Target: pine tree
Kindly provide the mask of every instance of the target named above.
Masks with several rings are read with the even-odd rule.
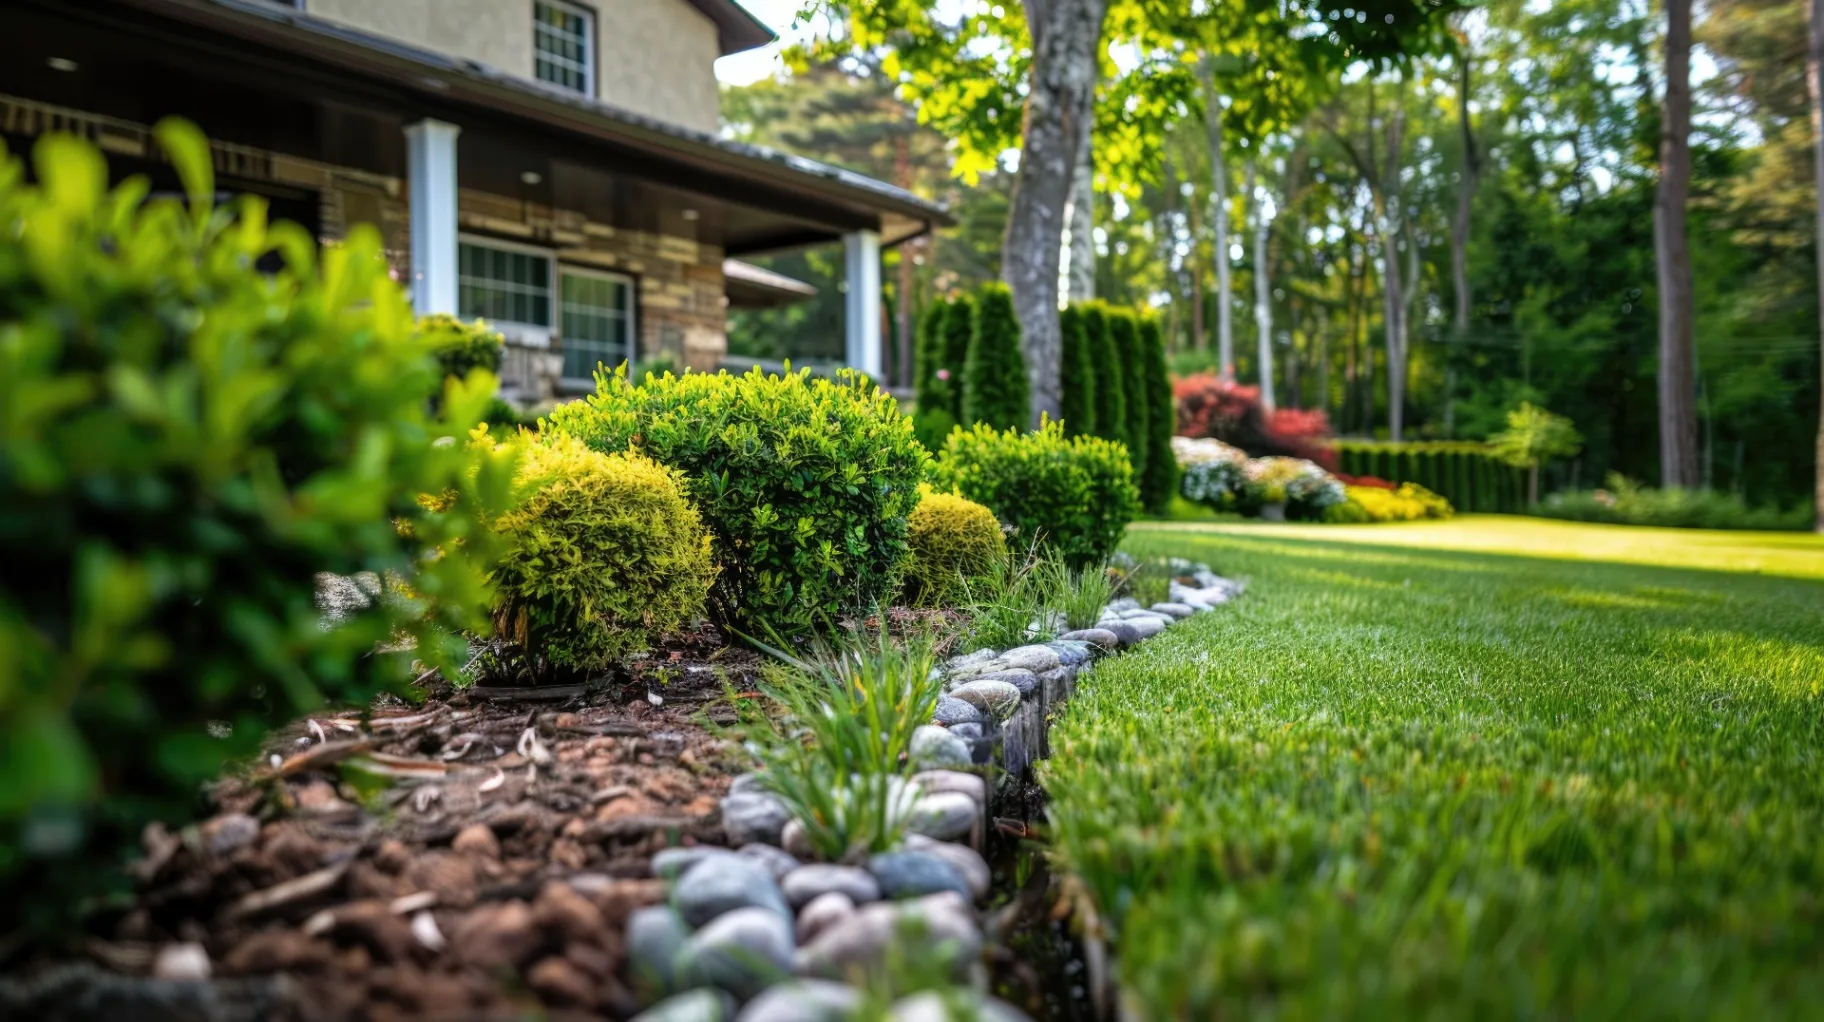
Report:
[[[1177,487],[1178,471],[1170,440],[1175,433],[1176,417],[1166,361],[1163,335],[1156,316],[1146,315],[1140,320],[1138,334],[1141,349],[1139,361],[1144,365],[1146,390],[1149,401],[1146,471],[1139,481],[1143,505],[1151,514],[1162,515],[1166,513]]]
[[[1096,435],[1095,405],[1096,398],[1091,346],[1082,303],[1073,303],[1062,311],[1060,319],[1063,340],[1061,370],[1061,413],[1067,432],[1071,435]]]
[[[974,327],[976,301],[966,293],[951,298],[941,326],[941,367],[948,372],[948,411],[960,423],[966,422],[963,415],[963,377]]]
[[[1137,319],[1131,310],[1111,308],[1107,313],[1113,351],[1124,371],[1123,380],[1126,410],[1121,436],[1128,446],[1131,465],[1136,479],[1144,478],[1148,460],[1150,412],[1148,394],[1148,375],[1141,357]]]
[[[1125,442],[1126,405],[1123,363],[1114,346],[1108,318],[1108,308],[1104,302],[1092,301],[1083,304],[1082,321],[1089,346],[1090,362],[1095,380],[1095,409],[1093,417],[1096,435],[1112,441]]]
[[[916,408],[914,414],[915,429],[921,442],[930,450],[936,450],[956,423],[957,391],[960,387],[959,372],[947,366],[945,359],[945,327],[950,314],[949,301],[939,298],[930,304],[920,321],[917,337],[916,364]]]
[[[963,416],[960,421],[969,424],[985,423],[997,429],[1025,429],[1030,423],[1030,389],[1021,343],[1021,334],[1010,291],[1004,284],[994,283],[983,286],[975,311],[974,326],[964,370]]]

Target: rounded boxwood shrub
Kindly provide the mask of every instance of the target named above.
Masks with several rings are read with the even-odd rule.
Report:
[[[504,351],[504,336],[481,320],[466,321],[448,313],[436,313],[419,318],[417,325],[417,333],[430,347],[446,375],[465,378],[473,371],[479,370],[498,374]]]
[[[983,286],[974,313],[974,326],[964,370],[962,423],[982,423],[997,428],[1026,428],[1030,415],[1030,383],[1022,350],[1021,333],[1010,290],[1004,284],[994,283]]]
[[[911,552],[906,568],[906,595],[911,602],[925,606],[957,605],[967,599],[970,582],[991,575],[1008,556],[1002,525],[988,507],[954,494],[937,492],[926,489],[920,502],[908,519],[908,540]]]
[[[711,531],[720,572],[709,597],[712,616],[745,634],[765,640],[826,629],[844,612],[870,607],[893,591],[906,550],[906,527],[929,456],[916,439],[911,419],[901,414],[894,399],[848,369],[834,380],[812,379],[807,370],[774,376],[756,368],[743,375],[692,373],[631,383],[623,371],[597,374],[597,394],[554,410],[543,422],[550,431],[572,435],[605,454],[633,447],[684,475],[690,496]]]
[[[932,469],[933,485],[988,506],[1001,521],[1014,528],[1018,543],[1036,542],[1075,567],[1100,562],[1112,554],[1139,505],[1128,454],[1121,445],[1096,437],[1066,437],[1061,424],[1045,420],[1038,431],[996,430],[981,425],[952,433]]]
[[[494,572],[496,633],[519,647],[532,663],[580,671],[600,671],[628,654],[645,650],[656,637],[681,631],[703,613],[709,588],[715,577],[709,534],[683,492],[683,483],[676,473],[635,452],[599,453],[573,437],[555,435],[527,444],[515,483],[520,496],[516,507],[493,522],[505,545]]]
[[[458,631],[488,629],[485,575],[495,538],[484,522],[506,506],[511,456],[438,440],[464,436],[497,384],[487,372],[447,384],[388,269],[377,232],[361,227],[319,259],[315,240],[295,224],[268,225],[257,201],[218,211],[207,143],[193,126],[167,120],[155,130],[190,199],[146,202],[147,182],[134,178],[109,192],[103,156],[70,136],[45,136],[35,147],[36,186],[2,153],[0,160],[0,502],[0,856],[0,933],[74,923],[77,900],[123,880],[114,863],[150,820],[182,821],[198,809],[201,783],[257,751],[270,724],[408,686],[414,661],[453,668],[466,645]],[[331,619],[318,611],[318,574],[389,578],[415,598],[371,599],[377,584]],[[274,250],[284,257],[277,273],[260,273],[255,261]],[[429,410],[441,387],[441,419]]]

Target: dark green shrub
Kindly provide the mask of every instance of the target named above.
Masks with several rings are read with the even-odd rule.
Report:
[[[599,453],[573,437],[554,434],[526,444],[516,480],[517,505],[493,522],[506,546],[492,577],[496,587],[494,618],[497,634],[519,646],[530,663],[586,672],[603,670],[631,653],[647,649],[655,637],[680,632],[702,613],[715,573],[709,535],[683,493],[684,481],[674,472],[635,452]]]
[[[942,320],[938,328],[941,335],[941,364],[949,373],[947,392],[947,407],[954,421],[963,422],[964,375],[975,325],[976,301],[965,293],[953,296],[946,305]]]
[[[426,316],[418,320],[416,329],[423,341],[428,344],[446,375],[461,379],[478,370],[495,374],[499,372],[504,350],[504,337],[481,320],[466,322],[453,315],[440,313]]]
[[[907,598],[916,604],[926,606],[957,606],[967,602],[971,587],[996,571],[1008,556],[1002,527],[990,508],[951,493],[927,492],[908,518],[908,541],[911,553],[905,568]]]
[[[961,386],[960,363],[953,367],[946,360],[946,342],[945,327],[949,314],[949,302],[939,298],[928,307],[920,322],[917,337],[914,422],[918,439],[929,450],[935,450],[956,423],[957,392]]]
[[[1083,305],[1083,320],[1085,335],[1089,345],[1090,364],[1095,380],[1095,435],[1120,443],[1127,443],[1126,367],[1114,344],[1114,339],[1109,327],[1108,308],[1103,302],[1090,302]]]
[[[1488,512],[1517,513],[1525,510],[1524,472],[1496,456],[1486,443],[1463,441],[1422,441],[1397,444],[1377,441],[1341,440],[1329,442],[1336,455],[1337,470],[1348,476],[1380,478],[1392,482],[1416,482],[1446,498],[1460,512]]]
[[[268,727],[330,704],[356,705],[384,689],[405,689],[413,659],[453,668],[464,645],[457,629],[487,630],[485,570],[495,540],[482,522],[506,506],[511,458],[436,440],[464,435],[497,383],[484,371],[444,386],[441,420],[428,411],[444,379],[388,270],[377,233],[361,227],[317,261],[316,241],[295,224],[266,225],[263,204],[248,199],[236,215],[215,208],[209,146],[192,125],[166,121],[155,132],[191,199],[144,202],[149,185],[137,177],[108,192],[104,158],[84,141],[48,135],[35,148],[36,185],[27,185],[17,159],[0,165],[0,559],[0,867],[0,933],[74,922],[80,896],[121,882],[113,864],[150,820],[178,821],[198,808],[200,783],[258,750]],[[327,626],[316,605],[318,572],[385,575],[415,595],[348,608]],[[257,258],[276,249],[286,267],[269,277],[254,269]]]
[[[1013,527],[1019,544],[1034,543],[1075,567],[1103,561],[1114,551],[1139,505],[1130,462],[1122,446],[1093,436],[1067,438],[1060,423],[1045,421],[1037,431],[995,430],[984,425],[952,433],[933,467],[933,486],[988,506],[1001,521]]]
[[[693,373],[632,384],[623,372],[597,373],[598,392],[584,401],[558,407],[545,420],[546,429],[576,436],[599,452],[618,452],[633,446],[684,475],[691,495],[713,535],[720,572],[709,601],[712,615],[755,638],[801,634],[831,626],[842,612],[871,606],[893,591],[906,550],[906,525],[928,457],[893,399],[848,369],[834,379],[812,379],[806,369],[780,377],[755,369],[744,375]]]
[[[1148,392],[1148,372],[1139,342],[1137,317],[1129,310],[1111,307],[1107,312],[1112,347],[1123,370],[1122,382],[1125,402],[1125,416],[1121,432],[1133,465],[1136,480],[1144,478],[1150,452],[1150,396]]]
[[[1062,342],[1060,376],[1061,384],[1061,417],[1069,435],[1097,435],[1096,408],[1096,379],[1085,311],[1082,303],[1073,303],[1060,313]]]
[[[996,283],[983,286],[975,309],[973,330],[964,371],[962,423],[985,424],[998,428],[1026,428],[1030,417],[1030,393],[1025,361],[1021,347],[1021,335],[1010,292],[1006,285]]]
[[[1144,371],[1148,410],[1146,444],[1148,452],[1145,467],[1139,478],[1143,506],[1153,515],[1165,515],[1178,486],[1178,467],[1171,445],[1176,423],[1173,395],[1168,375],[1162,332],[1156,318],[1150,315],[1140,319],[1138,332],[1139,352],[1137,363]]]
[[[1777,507],[1750,508],[1740,495],[1709,490],[1656,489],[1646,487],[1612,472],[1603,489],[1552,494],[1531,512],[1547,518],[1643,526],[1735,530],[1809,530],[1812,526],[1812,508],[1801,504],[1788,512]]]

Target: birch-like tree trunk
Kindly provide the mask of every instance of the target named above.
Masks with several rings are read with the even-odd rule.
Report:
[[[1205,118],[1212,170],[1213,255],[1216,283],[1215,293],[1218,365],[1220,377],[1233,380],[1235,363],[1232,316],[1232,292],[1230,246],[1230,200],[1222,131],[1222,109],[1206,59],[1199,65],[1205,97]]]
[[[1090,133],[1085,133],[1082,150],[1075,173],[1067,218],[1069,240],[1067,252],[1067,298],[1072,302],[1093,300],[1095,296],[1095,268],[1096,254],[1094,238],[1093,142]]]
[[[1810,7],[1809,47],[1807,77],[1811,101],[1811,117],[1814,136],[1814,171],[1816,175],[1818,269],[1820,326],[1820,420],[1816,443],[1815,510],[1815,529],[1824,534],[1824,0],[1812,0]]]
[[[1689,137],[1691,114],[1690,61],[1691,37],[1691,0],[1666,0],[1667,28],[1665,43],[1666,79],[1660,150],[1661,167],[1653,214],[1660,312],[1658,386],[1661,477],[1662,487],[1690,488],[1699,484],[1695,392],[1695,358],[1693,324],[1693,284],[1686,228],[1690,167]]]
[[[1107,0],[1023,0],[1033,45],[1020,160],[1003,248],[1002,274],[1011,291],[1024,342],[1034,424],[1041,415],[1059,418],[1061,333],[1059,322],[1060,263],[1064,218],[1092,116],[1101,36]]]
[[[1258,374],[1262,406],[1270,412],[1276,408],[1273,373],[1271,289],[1268,262],[1268,244],[1271,221],[1265,187],[1257,189],[1256,162],[1252,157],[1246,162],[1245,191],[1253,224],[1253,276],[1255,296],[1254,310],[1257,328],[1257,350]]]

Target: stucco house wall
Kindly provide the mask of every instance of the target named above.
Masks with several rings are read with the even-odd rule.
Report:
[[[478,61],[508,73],[529,77],[533,74],[533,29],[531,0],[306,0],[305,7],[308,14],[451,55]],[[662,5],[680,0],[653,0]]]

